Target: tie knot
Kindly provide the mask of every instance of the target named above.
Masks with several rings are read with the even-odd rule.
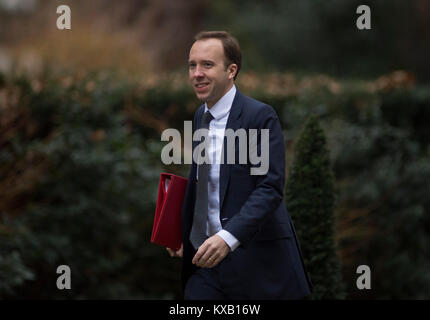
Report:
[[[208,125],[211,120],[214,119],[214,118],[209,111],[206,111],[203,116],[202,122],[204,122],[202,123]]]

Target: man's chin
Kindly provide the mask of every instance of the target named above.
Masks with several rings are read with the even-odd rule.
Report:
[[[207,99],[208,95],[206,94],[200,94],[196,92],[196,95],[197,99],[203,102],[205,102]]]

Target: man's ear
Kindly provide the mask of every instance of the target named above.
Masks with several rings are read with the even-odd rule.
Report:
[[[227,69],[227,71],[229,74],[229,79],[233,79],[237,72],[237,65],[235,64],[230,64]]]

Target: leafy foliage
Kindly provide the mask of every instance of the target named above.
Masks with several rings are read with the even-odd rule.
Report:
[[[301,241],[305,265],[309,273],[314,286],[311,299],[340,299],[344,297],[339,261],[336,255],[336,246],[334,236],[334,225],[335,221],[334,210],[335,203],[334,192],[334,179],[330,165],[329,156],[325,137],[316,117],[311,117],[306,123],[298,139],[294,159],[286,187],[286,195],[287,207],[297,226],[297,234]]]
[[[3,293],[30,298],[58,298],[66,296],[72,298],[117,298],[150,297],[157,294],[156,289],[148,287],[155,279],[153,271],[161,257],[149,243],[158,173],[162,170],[149,156],[143,137],[133,132],[127,125],[127,120],[121,108],[128,89],[110,80],[97,83],[84,79],[67,88],[63,88],[55,81],[46,80],[40,92],[35,92],[26,79],[17,79],[10,85],[20,92],[20,101],[10,111],[30,113],[28,118],[36,127],[29,137],[20,130],[3,146],[1,154],[4,166],[17,170],[13,163],[27,158],[31,159],[22,170],[32,170],[31,165],[42,161],[36,182],[23,200],[25,204],[11,218],[6,211],[1,226],[6,232],[1,233],[2,242],[1,251],[5,256],[1,261],[6,273]],[[73,290],[65,293],[56,289],[56,267],[62,264],[70,265],[73,277]],[[5,176],[15,174],[14,182],[24,184],[26,175],[11,171],[4,171]],[[178,269],[177,265],[168,265],[166,269],[158,268],[159,272],[169,273],[170,268]],[[15,199],[11,196],[9,205],[5,206],[12,214]],[[171,288],[165,287],[166,293]]]
[[[164,171],[187,175],[187,166],[163,166],[160,161],[160,133],[168,126],[182,130],[184,120],[190,120],[199,103],[181,75],[157,76],[146,74],[134,77],[112,72],[55,74],[48,69],[41,75],[0,74],[0,296],[10,298],[180,298],[180,260],[170,258],[163,248],[150,244],[159,172]],[[287,180],[291,188],[311,192],[319,206],[311,210],[335,211],[334,239],[323,232],[308,240],[306,231],[299,234],[301,245],[306,248],[320,238],[330,251],[331,240],[337,243],[348,298],[428,298],[430,285],[428,274],[429,220],[430,154],[428,128],[430,88],[416,86],[407,73],[393,73],[371,81],[336,80],[323,75],[265,74],[241,73],[237,86],[242,92],[274,106],[279,116],[287,144],[287,175],[292,179],[294,170],[292,164],[296,151],[303,164],[300,172],[317,164],[327,166],[327,159],[317,162],[304,151],[300,157],[298,137],[309,115],[316,115],[325,134],[335,180],[331,182],[327,172],[316,170],[312,183],[326,185],[319,195],[316,189]],[[368,264],[372,272],[372,291],[360,291],[355,287],[356,269],[361,264]],[[56,267],[62,264],[70,265],[72,273],[72,291],[56,289]],[[316,133],[310,138],[323,155],[322,141]],[[287,205],[301,205],[298,198],[289,198]],[[294,217],[297,229],[309,224]],[[306,258],[320,260],[321,256],[305,253]],[[324,280],[313,279],[314,284],[328,286]]]

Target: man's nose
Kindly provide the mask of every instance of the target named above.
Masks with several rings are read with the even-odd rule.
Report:
[[[194,77],[197,78],[203,77],[204,75],[203,71],[202,71],[201,67],[197,66],[194,71],[193,74]]]

